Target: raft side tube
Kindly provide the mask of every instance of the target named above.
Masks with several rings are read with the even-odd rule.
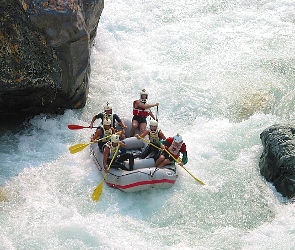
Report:
[[[150,168],[155,166],[155,162],[153,158],[140,159],[136,158],[135,160],[134,158],[134,165],[133,169],[135,170],[137,169]],[[129,170],[129,161],[124,161],[125,165],[125,168],[126,166]]]
[[[127,149],[131,149],[142,148],[145,146],[143,142],[143,140],[138,139],[135,137],[129,137],[131,138],[127,138],[121,141],[124,142],[126,144],[127,148]]]
[[[110,181],[108,185],[121,190],[125,192],[133,192],[140,191],[153,188],[168,188],[172,186],[175,182],[177,178],[177,175],[175,171],[170,169],[161,169],[152,167],[154,168],[148,168],[136,170],[130,171],[132,172],[127,171],[123,171],[121,176],[109,176],[110,178],[106,181]]]

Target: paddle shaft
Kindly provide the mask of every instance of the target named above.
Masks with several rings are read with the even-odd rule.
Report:
[[[205,185],[202,181],[198,179],[193,175],[182,165],[179,165],[184,169],[185,169],[186,172],[190,175],[198,182],[202,185]],[[173,159],[175,161],[179,163],[175,158],[169,151],[165,149],[165,150]]]
[[[93,143],[98,142],[104,139],[111,137],[114,134],[107,136],[94,141],[89,143],[81,144],[76,144],[70,147],[69,149],[70,153],[74,154],[81,151],[89,145]],[[121,131],[120,131],[118,132],[114,133],[117,134],[121,133]]]
[[[94,191],[92,195],[93,202],[94,201],[98,201],[101,195],[104,181],[107,175],[107,172],[106,172],[103,177],[103,178],[99,184]],[[117,154],[118,150],[120,146],[118,145],[116,148],[115,152],[108,167],[106,171],[108,171],[110,169],[111,165]]]
[[[190,175],[198,182],[202,185],[205,185],[202,181],[198,179],[193,175],[182,165],[179,165],[184,169],[185,169],[186,172]],[[149,142],[143,138],[139,136],[139,138],[146,142],[147,143],[151,145],[160,150],[162,149]],[[179,163],[179,161],[175,159],[175,157],[165,148],[164,150],[172,157],[175,162]]]
[[[69,126],[68,124],[68,128],[71,130],[75,130],[79,129],[90,128],[90,126],[87,127],[83,126],[70,124]],[[100,128],[98,127],[91,127],[94,128]]]
[[[147,143],[151,145],[159,150],[163,150],[159,147],[158,147],[152,143],[139,136],[140,139]]]

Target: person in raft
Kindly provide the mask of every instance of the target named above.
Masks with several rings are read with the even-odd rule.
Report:
[[[158,157],[158,154],[160,146],[160,140],[164,140],[167,138],[166,137],[162,131],[162,130],[158,128],[158,122],[154,120],[151,120],[149,123],[150,129],[148,129],[141,134],[140,135],[136,134],[137,139],[145,138],[146,135],[150,136],[149,137],[149,142],[152,144],[148,144],[144,151],[141,153],[140,158],[146,158],[150,153],[155,152],[154,157]]]
[[[129,171],[133,170],[134,162],[134,158],[133,154],[129,153],[126,153],[126,147],[127,147],[124,141],[120,141],[119,135],[114,134],[113,136],[112,134],[110,141],[106,143],[103,147],[103,165],[106,172],[108,171],[108,167],[116,151],[117,146],[119,146],[118,152],[114,159],[113,163],[112,163],[111,167],[116,168],[121,168],[122,170],[129,170]],[[127,169],[123,163],[124,160],[129,160],[129,169]]]
[[[140,99],[133,102],[133,110],[132,127],[130,133],[130,137],[134,136],[136,128],[139,126],[140,132],[141,135],[146,129],[147,123],[146,117],[150,116],[155,120],[156,120],[153,114],[150,109],[152,107],[158,106],[159,104],[160,103],[151,104],[147,104],[148,94],[144,88],[140,94]]]
[[[114,134],[115,134],[115,130],[112,126],[111,128],[111,120],[104,120],[102,125],[101,126],[97,128],[96,132],[92,135],[91,140],[91,142],[95,142],[93,141],[99,140],[98,143],[98,145],[102,153],[102,148],[105,143],[110,140],[111,135]]]
[[[174,161],[178,159],[180,155],[181,152],[182,154],[182,161],[178,164],[181,166],[185,165],[188,161],[187,153],[186,148],[186,144],[184,143],[181,135],[178,134],[173,137],[169,137],[164,140],[160,140],[161,147],[163,150],[159,157],[156,161],[155,166],[161,168],[159,167],[163,167],[168,164],[172,161]]]
[[[93,125],[96,119],[101,119],[101,121],[107,120],[111,120],[111,127],[112,127],[117,131],[115,132],[122,131],[120,135],[120,139],[124,139],[125,137],[125,130],[127,127],[117,114],[113,114],[112,107],[107,101],[107,105],[105,106],[104,107],[104,112],[102,112],[94,116],[93,117],[89,126],[91,128],[93,128]],[[118,127],[117,129],[116,125],[116,121],[120,126],[121,128]]]

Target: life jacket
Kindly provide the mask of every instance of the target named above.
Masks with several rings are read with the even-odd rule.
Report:
[[[149,109],[147,109],[135,108],[136,102],[137,101],[136,99],[133,103],[133,115],[136,116],[148,117],[149,115]]]
[[[156,129],[155,131],[150,130],[149,134],[149,138],[150,142],[156,145],[160,144],[159,143],[160,138],[159,135],[160,129]]]
[[[116,151],[117,146],[115,147],[113,147],[111,142],[110,141],[108,142],[104,145],[110,149],[110,151],[108,157],[110,159],[112,159]],[[118,153],[119,155],[119,150]]]
[[[104,111],[103,114],[103,120],[111,120],[111,126],[114,127],[113,120],[113,114],[106,114]]]
[[[104,129],[103,124],[101,127],[102,133],[100,137],[101,138],[108,137],[102,140],[99,141],[104,142],[105,142],[109,141],[110,137],[112,134],[112,130],[111,128],[107,130]]]
[[[178,144],[180,145],[175,145],[177,144],[173,141],[169,147],[166,147],[167,149],[174,157],[175,158],[177,159],[180,155],[180,150],[182,146],[182,143]]]

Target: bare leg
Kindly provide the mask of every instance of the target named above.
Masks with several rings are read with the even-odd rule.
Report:
[[[165,159],[165,156],[164,155],[160,155],[160,156],[156,161],[155,165],[156,167],[160,165]]]
[[[98,138],[101,134],[101,130],[99,129],[97,129],[91,138],[91,141],[93,141]]]
[[[132,122],[132,127],[130,133],[130,137],[133,137],[135,133],[135,131],[139,124],[138,125],[138,121],[134,120]]]
[[[146,128],[147,124],[145,123],[140,123],[139,128],[140,126],[140,134],[142,134],[145,130],[146,132]]]
[[[160,165],[158,165],[159,168],[163,167],[171,162],[170,161],[169,159],[165,159]]]
[[[125,133],[125,129],[122,129],[120,135],[120,140],[122,140],[126,138]]]

